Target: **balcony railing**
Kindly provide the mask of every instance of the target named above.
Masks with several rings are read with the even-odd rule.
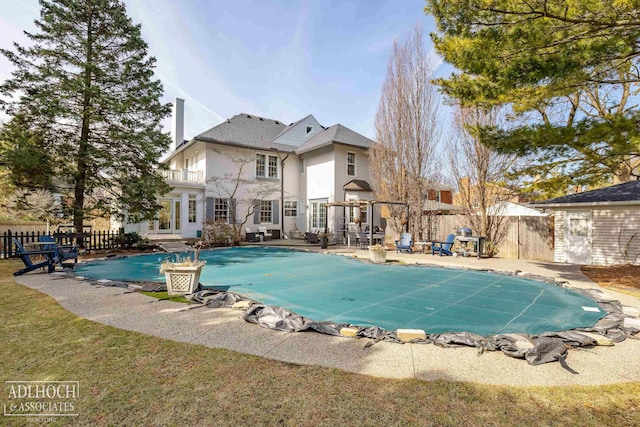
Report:
[[[202,171],[190,171],[185,169],[177,170],[172,169],[170,170],[160,170],[161,174],[166,181],[179,182],[204,183],[203,175]]]

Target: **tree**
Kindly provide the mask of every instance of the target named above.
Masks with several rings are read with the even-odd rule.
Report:
[[[0,129],[0,166],[6,170],[8,183],[13,187],[29,190],[42,189],[50,189],[52,185],[53,167],[51,158],[43,148],[46,144],[39,135],[30,131],[24,116],[17,115]]]
[[[17,189],[8,199],[7,207],[14,216],[15,219],[22,220],[31,221],[35,220],[40,221],[54,222],[59,217],[60,211],[60,207],[51,193],[44,189],[37,189],[33,190],[25,189]]]
[[[459,107],[455,109],[454,131],[447,152],[453,175],[459,185],[455,203],[462,207],[470,226],[478,235],[485,236],[487,240],[486,252],[491,256],[495,255],[497,248],[506,236],[508,222],[508,218],[502,215],[504,203],[510,201],[515,195],[513,188],[506,180],[506,176],[515,163],[517,157],[500,154],[483,144],[478,137],[476,129],[480,126],[495,125],[499,123],[500,109],[484,110]]]
[[[90,212],[121,215],[126,211],[132,221],[152,219],[159,208],[155,197],[170,190],[158,172],[158,158],[169,147],[169,138],[161,132],[160,123],[170,112],[170,106],[161,104],[162,87],[159,81],[153,80],[154,58],[148,56],[148,48],[141,36],[140,25],[134,25],[126,14],[125,5],[116,0],[41,0],[41,17],[36,22],[38,33],[25,33],[32,43],[28,48],[14,43],[15,51],[1,50],[16,68],[11,77],[0,88],[0,93],[11,98],[3,106],[10,115],[22,115],[30,133],[41,141],[40,153],[50,158],[54,173],[66,186],[57,190],[71,195],[74,227],[81,232],[85,215]]]
[[[370,148],[369,159],[369,167],[377,198],[392,202],[405,202],[409,204],[409,228],[417,239],[427,238],[427,227],[423,219],[424,204],[427,199],[430,185],[436,174],[435,170],[436,160],[434,150],[440,135],[438,115],[439,99],[436,88],[429,82],[434,69],[429,57],[425,51],[422,30],[416,27],[410,37],[403,43],[394,42],[393,52],[388,65],[387,72],[375,121],[377,143]],[[402,232],[406,208],[389,206],[391,217],[390,226],[397,232]]]
[[[272,182],[260,182],[244,177],[245,169],[255,162],[254,153],[249,154],[226,155],[234,165],[234,170],[221,175],[212,177],[209,181],[216,196],[226,201],[229,214],[229,218],[224,218],[232,227],[234,239],[234,243],[238,243],[241,238],[243,227],[258,208],[258,201],[265,200],[278,193],[279,185]],[[215,150],[217,154],[222,155],[221,151]]]
[[[482,140],[500,151],[530,156],[538,160],[522,170],[531,176],[536,176],[543,189],[557,191],[569,184],[596,184],[612,178],[623,181],[640,177],[640,136],[636,124],[640,116],[635,105],[629,105],[640,81],[639,57],[640,21],[634,1],[600,1],[560,2],[544,0],[521,2],[510,0],[465,0],[456,2],[431,0],[425,10],[434,15],[440,32],[431,35],[437,51],[462,72],[437,81],[444,93],[463,105],[490,108],[497,105],[508,105],[513,113],[511,121],[501,128],[489,127],[479,134]]]

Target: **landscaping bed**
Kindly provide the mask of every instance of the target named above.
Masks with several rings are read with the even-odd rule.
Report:
[[[580,269],[585,275],[602,287],[607,287],[625,291],[635,294],[640,294],[640,265],[618,265],[614,266],[584,266]]]

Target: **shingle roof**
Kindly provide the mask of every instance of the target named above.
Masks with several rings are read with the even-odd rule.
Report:
[[[210,129],[196,136],[194,139],[209,142],[213,142],[244,147],[255,148],[267,150],[274,149],[289,152],[293,152],[296,147],[288,145],[271,143],[287,126],[279,121],[241,113]]]
[[[369,148],[373,142],[373,141],[366,137],[339,124],[336,124],[319,132],[302,145],[295,150],[297,154],[301,154],[307,152],[336,143],[363,148]]]
[[[536,205],[558,204],[583,203],[621,202],[636,201],[640,201],[640,180],[637,180],[594,190],[573,194],[536,203]]]
[[[369,183],[364,180],[354,179],[346,183],[343,187],[343,189],[349,191],[373,191],[373,190]]]

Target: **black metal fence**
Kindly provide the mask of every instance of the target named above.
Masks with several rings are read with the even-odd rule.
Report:
[[[116,239],[120,233],[108,231],[99,231],[84,233],[64,233],[28,232],[12,233],[10,230],[2,234],[1,249],[0,247],[2,258],[9,258],[15,256],[16,249],[12,239],[17,239],[22,245],[39,241],[40,237],[45,235],[52,236],[58,244],[65,245],[75,244],[86,250],[92,250],[111,249],[116,247]]]

